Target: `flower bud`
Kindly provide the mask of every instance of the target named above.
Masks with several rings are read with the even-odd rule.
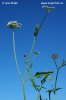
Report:
[[[39,30],[40,25],[36,25],[35,31],[34,32],[34,36],[37,37]]]

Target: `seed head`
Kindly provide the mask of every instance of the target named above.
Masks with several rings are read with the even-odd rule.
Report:
[[[51,57],[54,61],[55,60],[58,58],[58,55],[54,53],[54,54],[51,55]]]

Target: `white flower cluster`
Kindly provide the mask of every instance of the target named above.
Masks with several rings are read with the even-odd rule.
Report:
[[[8,27],[12,29],[16,29],[21,28],[22,24],[17,22],[18,21],[9,21],[7,25]]]
[[[55,7],[43,6],[41,7],[44,8],[49,11],[51,11],[55,9]]]

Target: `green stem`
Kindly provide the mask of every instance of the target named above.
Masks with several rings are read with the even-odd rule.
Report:
[[[57,70],[56,78],[55,83],[54,95],[54,100],[56,100],[56,89],[57,85],[58,75],[59,70]]]
[[[16,66],[19,76],[20,77],[23,88],[23,90],[24,100],[26,100],[26,95],[25,90],[24,81],[21,74],[18,64],[17,57],[16,56],[16,52],[15,43],[14,32],[13,33],[13,45],[14,55]]]
[[[54,100],[56,100],[56,93],[54,93]]]
[[[33,52],[36,39],[35,36],[32,44],[32,45],[29,56],[30,58]]]
[[[51,100],[51,92],[49,92],[49,100]]]
[[[26,100],[26,96],[25,89],[24,82],[22,83],[23,89],[24,100]]]
[[[55,85],[54,92],[54,100],[56,100],[56,90],[58,77],[59,70],[57,64],[55,60],[54,60],[57,72],[56,73]]]
[[[58,68],[56,61],[55,59],[54,61],[56,68],[57,70]]]
[[[39,100],[40,94],[38,91],[37,100]]]
[[[41,28],[43,24],[43,23],[46,18],[48,14],[48,12],[46,12],[46,13],[42,20],[40,24],[39,30],[39,32]]]
[[[33,52],[34,47],[36,39],[35,36],[32,44],[32,45],[29,56],[29,60],[30,59]],[[24,73],[24,77],[26,80],[26,70],[28,73],[30,79],[30,72],[28,71],[29,63],[30,62],[25,62],[27,63],[25,72]]]
[[[59,70],[57,70],[56,78],[55,83],[55,91],[56,89],[58,77],[58,74]]]

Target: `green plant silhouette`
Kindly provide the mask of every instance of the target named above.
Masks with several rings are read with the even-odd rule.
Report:
[[[62,68],[65,66],[66,66],[66,62],[64,59],[60,64],[60,65],[59,67],[56,61],[58,57],[58,55],[56,53],[52,54],[51,58],[53,59],[56,69],[57,70],[53,71],[48,70],[44,72],[39,72],[37,71],[33,76],[32,71],[32,65],[33,67],[32,57],[35,56],[35,57],[39,55],[41,53],[35,50],[34,49],[35,43],[41,28],[42,28],[44,22],[49,13],[55,9],[56,8],[52,7],[44,6],[45,12],[46,12],[45,15],[44,15],[42,20],[41,23],[36,25],[34,32],[34,38],[31,49],[29,55],[25,54],[24,53],[25,62],[26,70],[25,68],[25,73],[24,77],[23,77],[19,68],[19,67],[16,54],[15,38],[15,29],[18,29],[22,27],[22,24],[17,22],[18,21],[12,21],[8,22],[7,26],[11,29],[12,29],[13,33],[13,47],[14,55],[16,66],[16,68],[18,72],[22,85],[24,100],[27,100],[25,86],[26,81],[27,81],[26,77],[26,73],[28,74],[28,78],[32,84],[32,85],[35,90],[36,92],[37,90],[37,96],[36,100],[49,100],[53,99],[51,97],[51,93],[55,94],[54,95],[54,100],[56,100],[56,92],[62,88],[58,88],[57,85],[59,72],[61,69]],[[47,79],[51,81],[50,82],[52,86],[53,87],[49,89],[46,87],[44,87],[44,84],[46,84]],[[41,92],[43,88],[45,92],[48,93],[48,98],[44,99],[46,98],[43,98]],[[55,72],[56,72],[55,76],[55,80],[53,80],[54,79],[52,77]],[[41,84],[37,84],[37,79],[39,79],[40,83]],[[52,81],[54,81],[54,82],[54,84],[52,84]]]

